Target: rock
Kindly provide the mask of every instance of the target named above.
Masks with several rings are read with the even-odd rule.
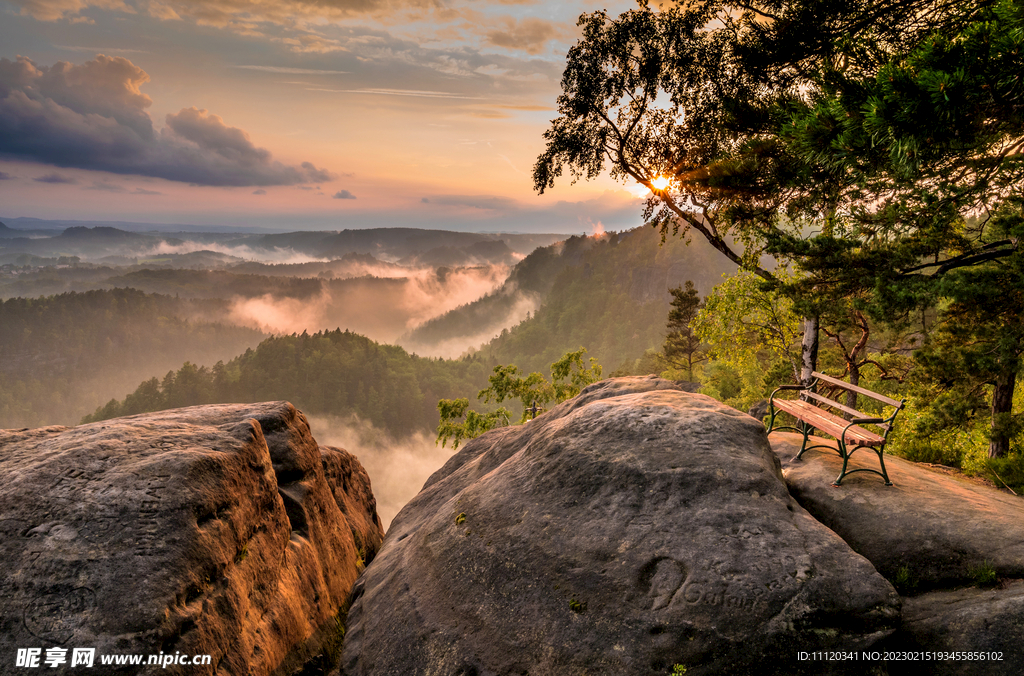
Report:
[[[905,662],[898,667],[890,662],[889,673],[893,676],[904,674],[927,674],[937,676],[999,676],[1024,673],[1024,581],[1017,580],[999,589],[968,588],[949,591],[936,591],[905,600],[903,610],[903,626],[893,641],[896,650],[974,653],[970,659],[946,659],[933,661],[926,665],[915,665]]]
[[[830,486],[841,470],[842,462],[836,451],[808,450],[798,462],[794,460],[802,439],[800,434],[773,432],[770,437],[774,449],[782,463],[783,474],[793,497],[819,521],[834,531],[890,580],[899,580],[904,592],[918,593],[933,589],[974,583],[975,571],[987,564],[994,568],[998,577],[1024,578],[1024,499],[886,454],[886,469],[894,485],[886,487],[878,475],[860,472],[844,479],[841,487]],[[878,467],[877,454],[861,449],[851,457],[851,467]]]
[[[302,414],[285,401],[265,404],[202,406],[111,420],[70,428],[0,431],[0,529],[4,544],[0,557],[5,573],[0,583],[0,654],[13,656],[20,647],[96,648],[96,666],[101,655],[114,653],[211,655],[209,667],[130,667],[103,673],[257,675],[288,673],[333,639],[350,590],[361,569],[360,557],[371,559],[382,537],[368,478],[356,459],[340,449],[319,449]]]
[[[797,662],[797,651],[870,648],[897,628],[900,602],[894,590],[865,560],[807,514],[788,494],[762,424],[703,395],[682,393],[669,381],[644,376],[599,382],[526,425],[498,429],[467,443],[396,517],[379,554],[356,584],[346,632],[342,667],[348,676],[399,674],[559,674],[667,674],[679,663],[691,674],[755,673],[772,674],[821,673],[821,662]],[[862,662],[836,665],[836,673],[864,673]]]
[[[700,383],[695,382],[691,381],[681,380],[673,381],[679,390],[691,393],[695,393],[699,392],[701,387]]]
[[[769,407],[768,400],[762,399],[750,406],[748,410],[748,414],[757,420],[763,422],[768,413]]]

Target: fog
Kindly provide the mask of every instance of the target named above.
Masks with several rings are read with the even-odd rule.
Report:
[[[185,254],[203,251],[211,251],[243,259],[268,263],[289,264],[295,264],[319,261],[324,259],[309,256],[290,248],[274,248],[252,247],[245,245],[227,245],[214,242],[208,242],[188,240],[178,244],[174,244],[164,241],[137,254],[140,257],[149,257],[172,254]]]
[[[324,415],[309,415],[308,420],[313,434],[320,445],[340,447],[355,455],[369,474],[373,493],[377,501],[378,513],[386,530],[402,507],[418,493],[429,476],[443,465],[454,453],[451,448],[444,448],[434,443],[434,436],[422,432],[399,441],[368,423],[355,418]]]
[[[394,343],[400,336],[433,318],[485,295],[499,287],[508,275],[508,268],[503,265],[434,271],[430,269],[410,270],[402,277],[366,277],[324,280],[323,287],[319,294],[311,298],[294,298],[268,294],[255,297],[233,297],[226,319],[232,323],[274,333],[298,333],[340,328],[359,333],[379,342]]]
[[[517,325],[537,310],[540,305],[540,298],[531,294],[518,294],[513,306],[505,313],[488,322],[473,333],[453,336],[436,341],[420,340],[407,336],[401,338],[396,342],[409,352],[414,353],[420,356],[450,359],[458,358],[471,350],[477,349],[501,333],[503,329]]]

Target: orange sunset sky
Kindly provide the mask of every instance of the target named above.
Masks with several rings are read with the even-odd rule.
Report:
[[[635,3],[546,2],[527,0],[0,0],[0,218],[24,217],[224,225],[287,230],[403,226],[480,231],[589,232],[599,226],[617,230],[640,225],[642,190],[603,178],[571,185],[567,178],[540,197],[532,190],[531,167],[544,146],[543,132],[553,117],[566,50],[577,40],[576,17],[602,8],[615,15]]]

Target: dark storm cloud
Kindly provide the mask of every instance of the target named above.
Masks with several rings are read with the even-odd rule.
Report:
[[[146,73],[123,57],[100,56],[79,66],[60,61],[52,67],[38,66],[28,58],[0,59],[0,155],[60,166],[146,176],[206,186],[248,186],[289,185],[330,180],[334,175],[305,161],[297,168],[273,160],[269,151],[254,145],[244,130],[227,125],[218,115],[193,107],[166,116],[166,127],[157,133],[146,109],[153,103],[138,87],[150,79]]]

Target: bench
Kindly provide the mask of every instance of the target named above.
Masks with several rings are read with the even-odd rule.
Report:
[[[856,472],[870,472],[880,475],[888,486],[893,485],[887,474],[884,462],[884,448],[895,418],[904,405],[906,400],[898,401],[818,372],[813,372],[811,385],[784,385],[775,390],[769,398],[769,413],[768,433],[783,429],[790,429],[803,434],[803,442],[797,460],[808,450],[819,448],[833,448],[826,444],[807,445],[811,430],[816,429],[836,438],[839,455],[843,458],[843,468],[832,486],[839,486],[845,477]],[[839,388],[865,396],[896,408],[888,418],[867,415],[815,392],[814,388],[819,384],[833,388]],[[862,468],[848,470],[848,463],[852,453],[861,448],[871,448],[878,456],[881,470]],[[774,426],[779,410],[787,413],[797,419],[801,424],[799,428],[791,426]],[[793,400],[776,398],[777,393],[787,390],[799,390],[805,398]],[[866,424],[880,428],[881,434],[861,427]],[[825,406],[847,415],[843,417],[831,412]]]

